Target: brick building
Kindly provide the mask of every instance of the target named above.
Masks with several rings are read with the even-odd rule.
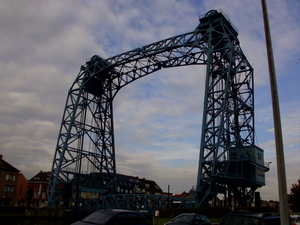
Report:
[[[26,196],[27,184],[26,186],[27,181],[25,177],[21,174],[19,170],[4,160],[3,159],[3,155],[0,155],[0,205],[4,206],[11,206],[16,205],[23,201],[25,201]]]
[[[43,207],[47,205],[48,201],[47,191],[48,189],[48,184],[50,176],[50,171],[45,172],[41,171],[27,181],[24,175],[16,168],[4,160],[3,159],[3,155],[0,155],[0,206],[17,206],[15,205],[26,206]],[[122,194],[148,194],[162,195],[162,189],[157,185],[155,181],[145,179],[134,176],[130,176],[121,174],[116,174],[117,182],[117,193]],[[88,199],[100,197],[98,193],[88,192],[82,192],[81,194],[81,198]],[[67,200],[66,196],[62,196],[60,200]],[[73,193],[74,197],[76,196],[76,193]]]
[[[16,194],[14,200],[15,205],[24,206],[26,205],[26,200],[27,190],[27,180],[23,174],[21,173],[19,173],[18,177],[18,181],[16,190]]]
[[[49,171],[45,172],[41,171],[40,172],[30,179],[28,181],[28,193],[32,193],[30,194],[32,197],[31,202],[33,206],[41,207],[46,206],[48,199],[47,192],[50,173]]]
[[[144,178],[139,178],[140,182],[141,182],[142,186],[141,185],[144,194],[151,195],[162,195],[162,189],[158,186],[156,182],[152,180],[148,180]]]
[[[149,194],[162,195],[162,189],[157,185],[155,181],[144,179],[146,178],[140,178],[135,176],[131,176],[122,174],[116,174],[117,186],[117,193],[120,194]],[[82,192],[81,195],[82,198],[87,199],[96,198],[100,196],[98,193],[94,193]],[[98,173],[93,173],[96,174]]]

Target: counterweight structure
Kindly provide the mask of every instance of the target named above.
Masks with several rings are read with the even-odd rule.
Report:
[[[237,31],[226,16],[220,11],[212,10],[200,18],[200,23],[194,31],[153,43],[107,59],[95,55],[81,67],[80,71],[69,91],[60,130],[49,182],[49,207],[61,199],[72,199],[76,193],[79,197],[81,192],[95,193],[95,196],[104,196],[116,194],[116,164],[114,138],[113,107],[113,99],[121,88],[138,79],[164,68],[194,65],[203,65],[207,67],[202,131],[197,184],[196,188],[191,191],[191,201],[196,208],[205,205],[220,192],[229,197],[233,194],[236,201],[243,205],[252,200],[254,191],[265,184],[264,174],[268,169],[263,160],[263,151],[254,145],[254,110],[253,69],[240,48]]]

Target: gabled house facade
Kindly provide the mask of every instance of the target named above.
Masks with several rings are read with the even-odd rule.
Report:
[[[151,195],[162,195],[163,192],[162,189],[158,186],[156,182],[152,180],[148,180],[144,178],[139,178],[140,182],[142,185],[142,189],[144,193],[144,194]]]
[[[161,195],[162,193],[162,189],[157,185],[155,181],[145,179],[145,178],[142,179],[138,177],[121,174],[116,174],[117,186],[116,194],[150,194]],[[82,198],[87,199],[95,198],[100,197],[100,193],[96,193],[82,192],[81,195]]]
[[[131,176],[120,174],[116,174],[117,182],[117,193],[120,194],[140,194],[144,192],[143,189],[143,185],[140,181],[138,177]]]
[[[48,198],[47,194],[49,178],[50,177],[50,173],[49,171],[45,172],[41,171],[40,172],[30,179],[28,181],[28,188],[27,195],[33,206],[43,207],[44,206],[47,204]]]
[[[3,206],[10,206],[17,205],[20,201],[25,199],[25,190],[27,189],[26,184],[27,180],[24,176],[20,174],[20,170],[19,170],[4,160],[3,159],[3,155],[0,155],[0,205]],[[19,182],[19,187],[18,185]]]
[[[27,191],[27,180],[23,174],[19,172],[17,185],[15,198],[14,200],[15,204],[20,206],[24,206],[26,205]]]

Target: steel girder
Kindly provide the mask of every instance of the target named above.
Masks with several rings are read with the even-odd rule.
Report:
[[[85,201],[82,206],[81,210],[91,211],[95,211],[101,209],[118,209],[133,210],[142,212],[143,211],[154,215],[155,210],[158,209],[163,210],[172,206],[170,205],[175,205],[179,208],[190,208],[194,207],[194,199],[184,198],[172,196],[155,195],[139,194],[112,194],[114,195],[109,195],[96,198]]]
[[[149,213],[154,213],[156,209],[163,209],[168,208],[170,203],[176,201],[180,200],[180,198],[177,198],[159,195],[135,194],[114,194],[116,195],[103,196],[98,198],[92,199],[85,201],[82,206],[82,210],[91,211],[102,209],[121,209],[141,211],[145,211]]]
[[[222,13],[215,11],[211,11],[204,17],[200,19],[200,23],[194,31],[173,37],[129,51],[107,59],[103,59],[95,55],[81,67],[80,71],[69,91],[61,125],[50,177],[48,192],[50,207],[57,200],[64,198],[64,193],[71,193],[68,197],[71,201],[75,192],[79,197],[79,193],[89,186],[92,180],[94,189],[99,194],[113,194],[116,189],[116,168],[113,121],[113,99],[122,87],[140,78],[164,68],[192,65],[207,65],[205,101],[198,176],[197,183],[197,202],[199,207],[205,203],[220,190],[218,182],[214,177],[226,174],[226,162],[228,150],[234,146],[252,145],[254,129],[253,122],[253,70],[240,48],[236,31]],[[90,176],[96,176],[96,179],[87,179]]]
[[[210,17],[203,18],[203,23],[199,23],[210,30],[208,38],[208,49],[207,54],[208,60],[207,64],[206,85],[204,101],[203,121],[198,172],[197,189],[196,206],[201,206],[205,205],[214,197],[219,193],[226,191],[231,183],[230,179],[235,179],[231,177],[227,180],[222,178],[228,177],[227,170],[230,162],[229,153],[231,149],[240,146],[254,146],[254,107],[253,84],[253,69],[240,48],[236,31],[230,23],[226,23],[216,12]],[[238,189],[238,183],[234,186]]]
[[[114,141],[113,122],[113,99],[121,88],[137,79],[164,68],[179,66],[199,64],[206,64],[207,36],[204,30],[200,31],[197,27],[195,31],[163,40],[113,57],[105,60],[98,56],[93,56],[81,69],[77,77],[69,91],[61,126],[57,145],[52,167],[49,185],[49,205],[51,205],[62,196],[69,183],[77,183],[72,186],[81,186],[81,174],[88,174],[92,172],[98,173],[99,177],[99,190],[103,189],[115,190],[116,186],[115,174],[116,174]],[[85,172],[82,168],[86,168]]]

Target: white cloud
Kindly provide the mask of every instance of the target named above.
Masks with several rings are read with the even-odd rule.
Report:
[[[274,161],[275,156],[274,145],[273,128],[263,27],[259,2],[250,0],[240,1],[167,1],[155,0],[137,1],[133,0],[121,1],[45,1],[31,0],[20,1],[6,0],[0,6],[0,105],[0,152],[4,155],[4,159],[22,171],[28,179],[41,170],[50,170],[67,93],[81,66],[89,58],[96,54],[106,58],[169,37],[192,31],[198,24],[198,16],[212,9],[222,9],[229,17],[238,30],[242,49],[255,70],[256,120],[260,146],[264,147],[267,160]],[[169,183],[173,192],[188,191],[196,182],[202,115],[205,72],[205,66],[165,69],[136,81],[121,90],[114,102],[115,116],[117,171],[156,180],[164,190]],[[269,4],[269,11],[273,43],[280,87],[284,103],[282,107],[282,119],[289,185],[298,176],[295,158],[299,158],[299,101],[297,97],[299,83],[298,74],[299,67],[296,63],[295,56],[300,55],[298,46],[299,20],[299,1],[276,0],[276,4]],[[277,199],[277,193],[265,191],[277,182],[275,170],[277,164],[273,163],[271,170],[267,175],[267,185],[262,194],[263,199]]]

